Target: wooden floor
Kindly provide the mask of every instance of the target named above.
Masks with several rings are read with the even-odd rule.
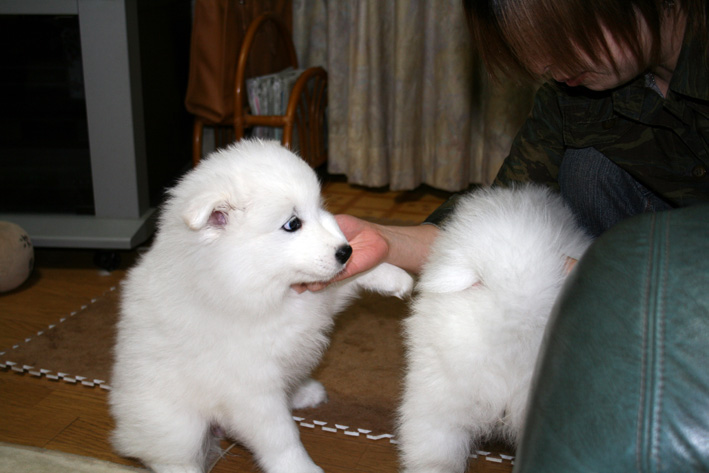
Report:
[[[33,378],[7,369],[0,372],[0,441],[62,451],[137,466],[130,461],[119,457],[112,452],[107,439],[112,423],[107,411],[105,390]],[[9,348],[91,301],[118,284],[135,258],[135,252],[124,252],[120,268],[109,273],[94,266],[94,251],[36,249],[36,270],[25,284],[13,292],[0,295],[0,351]],[[352,187],[341,181],[327,182],[324,189],[327,204],[334,213],[349,213],[357,216],[394,219],[402,222],[419,223],[446,198],[448,194],[425,188],[412,192],[401,193]],[[301,429],[303,442],[314,460],[328,472],[397,472],[397,459],[391,446],[359,438],[347,438],[311,429]],[[257,472],[247,451],[237,447],[230,451],[229,471]],[[355,465],[346,469],[341,465]],[[224,471],[218,467],[213,471]]]

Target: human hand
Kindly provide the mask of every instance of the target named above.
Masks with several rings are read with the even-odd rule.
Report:
[[[389,250],[389,246],[378,225],[360,219],[349,215],[337,215],[335,218],[340,228],[353,249],[352,255],[345,268],[333,281],[345,279],[370,269],[378,265],[384,261]]]
[[[578,260],[575,259],[570,257],[566,257],[565,262],[565,266],[566,274],[568,275],[572,270],[578,261]]]
[[[379,226],[349,215],[338,215],[334,217],[353,250],[352,254],[344,270],[330,281],[300,284],[293,287],[297,292],[301,293],[307,290],[314,291],[321,290],[331,283],[345,279],[370,269],[383,262],[389,252],[389,245],[379,230]]]

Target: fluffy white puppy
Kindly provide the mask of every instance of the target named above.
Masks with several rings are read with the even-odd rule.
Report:
[[[407,351],[405,390],[399,413],[399,438],[402,462],[406,472],[447,473],[464,471],[470,450],[483,439],[499,434],[514,443],[522,427],[530,381],[547,319],[567,273],[566,257],[579,259],[590,242],[558,195],[538,186],[526,185],[516,189],[482,189],[462,198],[433,247],[418,284],[411,315],[405,322],[405,340]]]
[[[290,287],[298,283],[329,280],[344,268],[352,250],[332,216],[322,208],[318,178],[305,162],[275,142],[244,141],[209,156],[169,191],[152,248],[130,272],[124,284],[110,400],[116,426],[112,440],[118,453],[140,459],[156,472],[201,472],[205,468],[214,425],[252,450],[260,467],[268,473],[307,473],[322,472],[305,453],[290,408],[313,406],[327,399],[323,386],[308,377],[327,345],[334,317],[362,287],[401,297],[410,292],[413,281],[405,271],[385,264],[348,282],[333,285],[322,291],[299,294]]]

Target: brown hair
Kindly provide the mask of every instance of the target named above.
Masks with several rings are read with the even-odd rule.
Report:
[[[602,25],[620,42],[626,45],[639,62],[643,60],[638,28],[640,17],[644,18],[650,30],[653,48],[650,52],[650,62],[656,62],[660,53],[660,30],[662,16],[666,8],[677,8],[685,10],[688,14],[687,37],[695,37],[707,42],[707,0],[463,0],[471,34],[489,72],[494,76],[505,75],[538,79],[539,73],[532,68],[546,63],[563,64],[571,70],[584,67],[577,48],[595,62],[610,55],[603,34]]]

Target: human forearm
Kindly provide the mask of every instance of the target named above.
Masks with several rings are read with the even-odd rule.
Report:
[[[381,236],[387,241],[388,251],[384,261],[416,274],[420,272],[428,256],[432,243],[441,231],[435,225],[425,224],[414,226],[378,226]]]

